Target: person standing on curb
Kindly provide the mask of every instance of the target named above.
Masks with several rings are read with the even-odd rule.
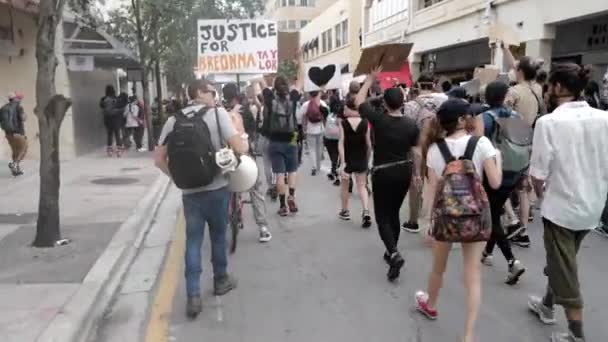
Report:
[[[585,342],[583,324],[583,303],[578,272],[577,254],[586,235],[596,227],[603,210],[608,190],[608,117],[604,111],[591,108],[580,96],[590,78],[591,70],[589,66],[581,67],[572,63],[554,65],[549,78],[550,107],[555,108],[553,112],[540,118],[535,127],[530,171],[535,189],[541,200],[541,211],[544,227],[544,241],[546,252],[546,263],[545,274],[549,279],[544,297],[529,296],[528,306],[544,324],[556,324],[554,309],[555,304],[563,306],[568,322],[568,333],[553,333],[552,342]]]
[[[270,142],[269,145],[269,152],[272,164],[273,173],[275,174],[280,203],[278,214],[283,217],[287,216],[291,213],[292,215],[298,213],[298,208],[295,200],[298,164],[298,132],[296,116],[296,109],[297,103],[291,100],[289,94],[290,89],[287,79],[279,75],[275,80],[274,85],[274,91],[267,88],[264,90],[266,93],[264,107],[264,130],[268,132]]]
[[[205,227],[208,223],[211,242],[211,250],[214,279],[214,294],[218,296],[225,295],[236,287],[236,280],[227,273],[227,256],[226,235],[230,192],[228,188],[228,179],[219,165],[235,165],[237,161],[233,153],[228,163],[224,158],[217,159],[217,155],[228,155],[232,152],[222,147],[227,146],[233,150],[235,154],[245,154],[248,150],[248,145],[237,131],[245,129],[241,127],[235,128],[228,113],[222,108],[216,107],[216,90],[208,80],[195,80],[188,86],[188,94],[193,103],[169,119],[164,126],[159,139],[159,145],[155,151],[155,165],[164,173],[172,178],[175,183],[183,192],[183,202],[186,225],[185,274],[186,281],[187,299],[186,315],[194,320],[202,310],[200,279],[202,271],[202,258],[201,251]]]
[[[25,125],[26,115],[21,103],[24,97],[22,94],[14,93],[9,93],[8,98],[9,102],[0,109],[0,126],[4,132],[12,152],[12,160],[8,166],[13,176],[16,177],[24,174],[20,164],[25,157],[28,148],[28,144],[25,132]]]
[[[324,127],[323,123],[324,119],[329,113],[329,106],[322,100],[318,91],[309,92],[310,100],[304,103],[299,110],[302,121],[303,131],[308,142],[308,146],[312,151],[313,163],[313,167],[311,172],[312,176],[316,176],[318,171],[320,173],[322,155],[323,153],[323,140]]]
[[[224,86],[222,90],[226,110],[235,115],[239,115],[244,127],[244,132],[249,136],[249,143],[250,155],[255,161],[256,157],[252,148],[253,140],[256,135],[256,120],[246,101],[240,101],[240,96],[238,86],[232,82]],[[265,199],[262,187],[263,185],[261,172],[258,172],[258,176],[254,186],[249,192],[255,221],[259,229],[259,242],[264,243],[268,242],[273,238],[268,228],[268,224]]]

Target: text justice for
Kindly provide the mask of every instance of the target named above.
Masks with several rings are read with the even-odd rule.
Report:
[[[253,22],[249,22],[247,23],[220,25],[200,25],[199,30],[203,43],[201,43],[200,50],[203,54],[207,49],[207,47],[213,51],[219,51],[224,52],[228,51],[228,42],[232,42],[240,38],[241,41],[245,41],[249,39],[272,37],[277,35],[276,25],[273,23],[266,23],[260,24]],[[210,44],[208,40],[214,40]]]

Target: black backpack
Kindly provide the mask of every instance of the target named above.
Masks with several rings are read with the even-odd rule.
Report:
[[[271,106],[271,114],[269,120],[270,121],[269,128],[271,134],[283,134],[292,133],[296,132],[297,128],[296,116],[295,113],[297,104],[288,100],[283,102],[276,99],[273,99]]]
[[[10,102],[0,108],[0,128],[5,131],[5,133],[9,134],[17,132],[19,127],[18,120],[18,106],[20,105]]]
[[[216,150],[213,144],[209,128],[203,117],[208,112],[208,108],[203,108],[192,116],[188,116],[181,111],[175,115],[175,122],[174,127],[168,138],[167,148],[169,160],[169,170],[173,180],[177,187],[181,189],[193,189],[203,187],[211,184],[220,171],[215,158]],[[218,109],[215,107],[215,113],[218,131],[221,143],[223,140],[222,134],[219,122]]]

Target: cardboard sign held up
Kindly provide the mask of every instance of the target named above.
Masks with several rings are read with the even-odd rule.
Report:
[[[339,89],[341,86],[341,70],[338,64],[321,65],[317,64],[310,64],[306,66],[304,89],[307,92],[322,90]]]
[[[357,67],[353,76],[357,76],[370,73],[372,69],[378,66],[383,66],[383,71],[394,72],[400,71],[406,61],[414,44],[387,44],[385,45],[380,45],[364,49]]]
[[[459,85],[466,90],[467,95],[471,96],[475,96],[479,94],[481,89],[481,83],[479,79],[474,79],[472,80],[467,82],[463,82]]]
[[[497,41],[501,41],[507,46],[519,46],[521,43],[518,33],[513,30],[506,25],[498,22],[489,27],[488,36],[490,43],[496,43]]]
[[[474,79],[479,79],[481,86],[487,85],[488,84],[496,80],[499,74],[499,70],[494,68],[475,68],[474,75]]]

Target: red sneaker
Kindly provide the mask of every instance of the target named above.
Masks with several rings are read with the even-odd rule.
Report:
[[[278,212],[278,215],[282,217],[285,217],[289,215],[289,211],[287,207],[281,207]]]
[[[298,208],[295,202],[295,198],[293,196],[289,196],[288,200],[287,198],[287,202],[289,209],[289,211],[294,214],[298,212]]]
[[[436,320],[438,316],[438,314],[437,310],[431,308],[428,303],[428,294],[422,291],[418,291],[415,296],[416,302],[416,310],[431,320]]]

